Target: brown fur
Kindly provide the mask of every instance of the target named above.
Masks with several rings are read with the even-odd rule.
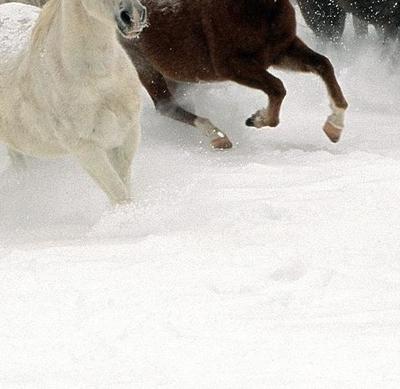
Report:
[[[148,10],[149,27],[143,32],[139,40],[122,42],[138,71],[141,80],[159,110],[166,115],[191,125],[196,126],[200,118],[177,105],[171,92],[174,88],[176,82],[198,82],[233,81],[245,86],[261,90],[269,96],[269,104],[267,108],[258,112],[247,120],[246,125],[260,127],[278,125],[280,107],[286,93],[283,83],[266,70],[272,66],[298,71],[316,73],[324,80],[331,98],[337,108],[346,109],[347,103],[336,80],[333,68],[329,60],[308,48],[296,35],[295,11],[288,0],[143,0]],[[220,136],[217,140],[218,148],[230,148],[231,144],[228,138]],[[216,134],[218,129],[214,128],[208,135]]]

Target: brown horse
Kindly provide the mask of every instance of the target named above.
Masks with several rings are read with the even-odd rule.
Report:
[[[339,140],[344,123],[344,113],[347,107],[347,103],[335,77],[334,70],[329,60],[310,49],[297,37],[295,12],[289,0],[142,0],[148,11],[149,26],[136,41],[121,41],[138,70],[141,80],[154,102],[157,109],[165,115],[198,128],[211,138],[212,147],[221,149],[230,148],[232,144],[226,135],[209,121],[185,110],[176,103],[172,92],[179,82],[199,82],[232,81],[248,87],[258,89],[266,93],[269,98],[269,103],[267,107],[258,111],[246,121],[246,125],[257,127],[274,127],[278,125],[281,105],[286,93],[285,88],[281,81],[266,70],[271,67],[304,72],[311,72],[320,76],[326,85],[331,102],[332,113],[328,118],[324,126],[324,131],[333,143]]]

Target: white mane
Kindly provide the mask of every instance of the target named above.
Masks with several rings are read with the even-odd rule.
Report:
[[[26,0],[32,3],[38,3],[42,4],[46,3],[43,8],[39,15],[39,17],[34,28],[32,32],[31,41],[31,46],[36,46],[40,43],[44,36],[46,36],[49,31],[51,25],[54,20],[56,14],[61,6],[61,0],[50,0],[46,2],[46,0],[39,1],[31,0]]]

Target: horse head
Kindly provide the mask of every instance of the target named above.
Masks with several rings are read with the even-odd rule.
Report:
[[[129,39],[132,38],[137,37],[146,26],[147,20],[147,8],[138,0],[82,0],[82,3],[88,14],[103,22],[116,26],[120,34]]]

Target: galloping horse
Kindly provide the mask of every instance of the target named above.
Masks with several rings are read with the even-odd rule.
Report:
[[[11,59],[0,58],[0,141],[8,146],[13,160],[20,160],[23,154],[41,157],[51,157],[70,153],[77,158],[81,164],[108,196],[112,203],[122,203],[130,200],[130,166],[140,135],[140,83],[136,70],[116,38],[115,28],[127,39],[135,37],[141,32],[145,24],[146,10],[138,0],[50,0],[41,12],[28,43]],[[15,31],[20,31],[19,24],[27,24],[27,18],[18,17],[31,6],[10,4],[0,6],[0,34],[11,33],[1,42],[18,42],[22,36],[15,36]]]
[[[352,13],[362,20],[363,20],[373,25],[382,31],[384,40],[396,40],[399,38],[400,20],[400,4],[398,0],[337,0],[344,10]]]
[[[384,40],[395,40],[399,37],[400,17],[400,3],[396,0],[296,0],[307,24],[320,39],[336,42],[341,40],[344,30],[345,25],[346,13],[351,13],[356,21],[355,26],[356,34],[360,36],[368,34],[368,24],[372,24]]]
[[[278,125],[281,105],[286,93],[283,83],[266,69],[272,67],[303,72],[311,72],[320,76],[326,85],[331,102],[332,113],[328,118],[323,129],[332,142],[339,140],[344,124],[344,114],[347,104],[336,78],[330,61],[307,47],[296,35],[295,11],[289,0],[146,0],[145,4],[148,10],[149,27],[145,29],[138,40],[121,40],[137,69],[141,80],[160,112],[170,117],[198,128],[211,138],[211,145],[215,148],[230,148],[232,144],[226,135],[208,120],[185,110],[175,102],[172,91],[177,86],[176,82],[200,82],[231,81],[265,92],[269,98],[269,105],[264,109],[259,110],[246,121],[246,125],[257,127],[274,127]]]

